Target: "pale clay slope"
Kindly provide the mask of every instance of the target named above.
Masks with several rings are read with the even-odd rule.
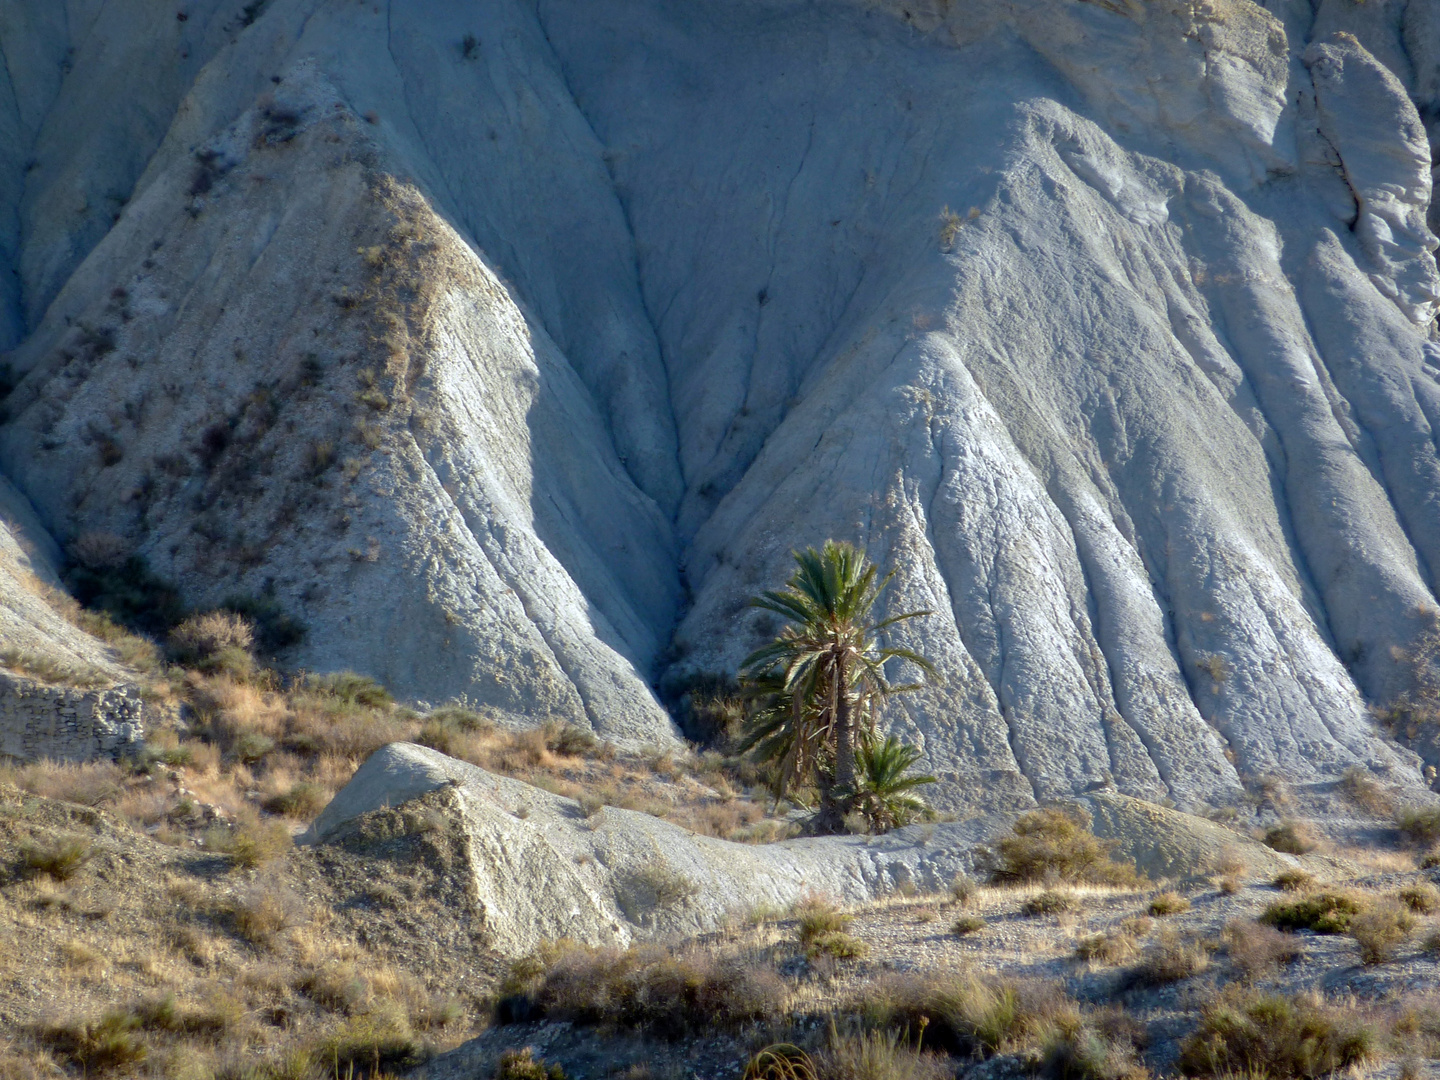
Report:
[[[1321,782],[1356,762],[1416,783],[1417,759],[1379,736],[1364,706],[1405,689],[1405,658],[1440,569],[1440,349],[1430,338],[1438,298],[1425,127],[1440,106],[1440,23],[1422,2],[1209,2],[892,4],[638,0],[383,4],[274,0],[246,27],[235,3],[195,2],[176,26],[134,3],[59,5],[44,15],[0,1],[0,39],[14,88],[0,91],[0,205],[16,208],[0,239],[18,272],[11,362],[28,376],[7,404],[0,462],[61,540],[99,527],[131,538],[198,603],[266,589],[313,627],[296,664],[370,671],[409,697],[465,696],[518,719],[561,716],[630,742],[674,737],[652,691],[678,618],[668,677],[729,669],[772,628],[742,601],[784,573],[790,548],[836,534],[901,569],[890,604],[936,610],[906,633],[947,676],[890,718],[925,750],[945,805],[1015,806],[1104,786],[1187,805],[1230,797],[1251,774]],[[143,46],[154,78],[115,81]]]
[[[914,826],[884,836],[805,839],[753,846],[702,836],[642,813],[607,806],[588,818],[574,801],[411,744],[392,744],[373,754],[313,824],[304,842],[344,842],[352,822],[375,809],[404,807],[413,814],[440,813],[450,817],[465,836],[469,873],[490,947],[506,955],[524,955],[546,941],[567,937],[594,945],[626,946],[635,941],[714,931],[759,909],[784,910],[808,894],[828,896],[846,904],[860,904],[906,889],[943,893],[958,873],[973,873],[977,847],[1005,832],[1014,815],[994,814],[960,823]],[[1155,878],[1200,876],[1225,861],[1244,863],[1247,876],[1266,878],[1301,863],[1211,823],[1114,794],[1093,799],[1098,834],[1116,841],[1118,853]],[[412,802],[435,791],[425,803]]]

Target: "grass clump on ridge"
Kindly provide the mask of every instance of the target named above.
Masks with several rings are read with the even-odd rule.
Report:
[[[1124,886],[1137,885],[1141,880],[1133,865],[1118,862],[1111,858],[1113,847],[1096,838],[1090,829],[1091,820],[1087,812],[1078,807],[1046,807],[1026,813],[1016,821],[1011,834],[999,840],[991,859],[991,876],[996,883],[1025,883],[1058,880],[1068,882]]]

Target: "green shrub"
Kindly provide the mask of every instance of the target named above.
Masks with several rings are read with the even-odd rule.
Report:
[[[1260,918],[1261,922],[1282,930],[1308,929],[1320,934],[1339,934],[1347,932],[1354,917],[1364,909],[1359,899],[1347,893],[1332,891],[1316,891],[1295,898],[1270,904]]]
[[[203,840],[205,849],[230,856],[238,866],[254,869],[283,856],[293,848],[293,842],[288,829],[283,822],[274,820],[242,820],[230,826],[217,824],[206,831]]]
[[[1075,893],[1065,890],[1047,889],[1027,899],[1021,906],[1021,913],[1028,916],[1050,915],[1070,911],[1079,907],[1079,901]]]
[[[1089,815],[1079,807],[1038,809],[1023,815],[1013,826],[1012,834],[998,841],[991,874],[997,882],[1030,882],[1056,880],[1133,886],[1140,880],[1133,866],[1115,862],[1110,856],[1112,845],[1104,844],[1091,833]]]
[[[83,837],[62,834],[47,842],[33,842],[22,845],[20,853],[22,865],[32,874],[44,874],[60,881],[69,881],[93,858],[93,848]]]
[[[153,575],[142,557],[119,558],[115,553],[98,551],[101,545],[86,544],[91,538],[88,534],[82,536],[71,551],[75,563],[65,575],[67,590],[82,606],[104,612],[122,626],[144,633],[163,636],[185,616],[184,607],[176,590]]]
[[[868,1027],[918,1031],[924,1026],[926,1045],[960,1057],[985,1057],[1042,1041],[1059,1022],[1079,1022],[1075,1005],[1056,984],[1032,980],[1010,980],[966,972],[930,977],[918,975],[881,976],[865,984],[849,1007]]]
[[[1415,928],[1415,916],[1409,908],[1397,902],[1384,902],[1370,907],[1354,916],[1350,922],[1349,933],[1359,943],[1362,962],[1367,965],[1381,964],[1391,959],[1396,949],[1409,938]]]
[[[1374,1032],[1350,1015],[1333,1008],[1273,994],[1247,993],[1228,995],[1204,1011],[1199,1029],[1182,1044],[1178,1066],[1189,1075],[1228,1076],[1243,1074],[1287,1080],[1294,1078],[1315,1078],[1361,1062],[1373,1054],[1377,1041]]]
[[[958,936],[964,936],[983,930],[987,925],[984,919],[974,916],[961,916],[952,925],[952,933]]]
[[[1440,890],[1428,882],[1419,882],[1400,889],[1397,893],[1397,899],[1413,911],[1420,914],[1431,914],[1440,909]]]
[[[1150,915],[1160,917],[1183,913],[1190,909],[1190,904],[1188,900],[1173,890],[1166,890],[1156,895],[1152,900],[1148,908]]]
[[[1287,821],[1268,830],[1264,837],[1265,844],[1275,850],[1286,854],[1301,855],[1314,851],[1318,844],[1318,840],[1307,826],[1300,822]]]

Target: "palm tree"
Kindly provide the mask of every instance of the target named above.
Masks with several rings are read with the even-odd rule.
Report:
[[[874,726],[874,706],[882,697],[919,688],[919,684],[892,685],[886,678],[883,666],[892,659],[908,660],[928,676],[936,674],[930,661],[909,649],[880,646],[879,635],[890,626],[931,612],[914,610],[874,622],[871,612],[894,572],[877,581],[877,570],[856,547],[844,542],[826,541],[822,548],[792,553],[797,566],[782,591],[766,591],[750,603],[784,617],[789,623],[771,643],[753,652],[742,662],[740,673],[747,690],[762,703],[741,746],[757,748],[758,757],[778,762],[777,798],[792,784],[815,778],[821,794],[820,830],[836,831],[855,796],[855,754],[859,735]]]
[[[905,824],[927,809],[924,801],[912,793],[916,788],[937,782],[935,777],[927,775],[904,775],[922,757],[921,750],[903,743],[891,735],[882,742],[867,740],[856,754],[857,778],[852,809],[867,819],[872,832],[883,832]]]

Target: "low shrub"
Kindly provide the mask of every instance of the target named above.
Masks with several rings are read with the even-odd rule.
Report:
[[[373,679],[353,672],[340,672],[322,675],[308,675],[304,682],[304,688],[312,693],[352,707],[360,706],[372,708],[382,708],[393,704],[393,698],[387,689]]]
[[[1263,993],[1230,993],[1204,1011],[1198,1030],[1182,1044],[1179,1065],[1185,1074],[1210,1076],[1263,1075],[1281,1080],[1318,1077],[1364,1061],[1373,1054],[1378,1040],[1374,1032],[1350,1014],[1315,1001]]]
[[[718,1028],[733,1030],[746,1023],[775,1020],[785,1010],[788,995],[783,981],[773,966],[746,958],[722,958],[698,949],[677,953],[653,946],[636,946],[627,950],[599,949],[564,941],[552,944],[513,965],[496,1008],[501,1021],[522,1016],[567,1020],[581,1025],[612,1024],[624,1028],[649,1031],[669,1039]]]
[[[808,959],[813,960],[823,956],[844,960],[858,959],[867,954],[868,948],[863,941],[843,931],[827,931],[812,937],[806,945],[805,951]]]
[[[1012,828],[1012,834],[998,841],[990,870],[997,882],[1031,882],[1056,880],[1118,885],[1135,885],[1140,879],[1133,866],[1114,861],[1110,856],[1113,845],[1104,844],[1090,832],[1090,816],[1080,807],[1038,809],[1023,815]]]
[[[1265,974],[1281,963],[1292,963],[1301,955],[1302,949],[1293,935],[1283,933],[1269,926],[1246,920],[1231,920],[1225,927],[1220,936],[1228,957],[1244,978],[1253,979]]]
[[[822,934],[845,932],[854,917],[841,911],[834,902],[822,897],[809,896],[796,903],[794,910],[800,943],[805,946]]]
[[[983,930],[987,925],[984,919],[974,916],[961,916],[952,925],[952,933],[958,936],[964,936]]]
[[[1354,802],[1363,809],[1378,817],[1392,816],[1394,812],[1393,800],[1386,791],[1367,770],[1358,765],[1346,770],[1340,783],[1340,789]]]
[[[59,881],[69,881],[93,858],[93,847],[82,837],[62,834],[48,841],[32,842],[22,845],[20,853],[22,866],[31,874],[45,874]]]
[[[1134,936],[1121,930],[1087,936],[1077,942],[1075,953],[1076,959],[1110,966],[1128,962],[1137,954],[1139,947]]]
[[[329,790],[323,786],[309,781],[299,781],[284,791],[272,796],[264,802],[264,807],[267,811],[297,820],[308,821],[313,820],[327,804],[331,794]]]
[[[495,1080],[565,1080],[564,1069],[557,1063],[548,1063],[542,1059],[534,1058],[532,1048],[528,1047],[522,1049],[505,1051],[501,1056],[495,1074]]]
[[[187,617],[170,631],[167,641],[171,654],[177,661],[204,669],[216,655],[232,649],[248,654],[255,641],[254,628],[248,619],[229,611],[212,611]]]
[[[917,1032],[924,1028],[927,1046],[961,1057],[989,1057],[1000,1052],[1041,1045],[1059,1023],[1080,1022],[1077,1007],[1057,984],[1035,980],[1012,980],[966,972],[939,976],[901,975],[882,976],[867,983],[848,1007],[868,1027]]]
[[[1396,826],[1407,839],[1423,847],[1431,847],[1440,841],[1440,808],[1427,808],[1405,807],[1396,811],[1395,818]]]
[[[139,1017],[127,1010],[113,1010],[92,1021],[56,1023],[42,1026],[37,1033],[40,1042],[63,1060],[91,1074],[101,1074],[141,1063],[148,1057],[149,1049],[141,1035],[142,1024]]]
[[[1261,922],[1281,930],[1308,929],[1320,934],[1338,934],[1347,932],[1354,917],[1365,908],[1359,899],[1348,893],[1327,890],[1308,893],[1291,900],[1278,901],[1269,905],[1260,918]]]
[[[1315,882],[1314,876],[1303,870],[1296,868],[1291,868],[1283,871],[1273,880],[1272,885],[1283,891],[1300,891],[1310,888]]]
[[[962,873],[957,873],[952,880],[950,887],[950,894],[955,904],[961,907],[967,906],[974,897],[976,889],[975,883],[966,875]]]
[[[280,821],[257,818],[240,818],[232,825],[217,824],[206,831],[203,840],[205,849],[230,856],[237,866],[252,869],[260,867],[285,855],[293,848],[293,841],[285,824]]]
[[[1021,913],[1028,916],[1036,916],[1057,914],[1077,909],[1080,905],[1076,894],[1067,890],[1047,889],[1026,899],[1021,906]]]
[[[1087,1021],[1058,1024],[1041,1051],[1042,1073],[1057,1080],[1150,1080],[1150,1071],[1139,1061],[1136,1040],[1144,1037],[1134,1030],[1133,1023],[1114,1023],[1109,1015],[1101,1015]]]
[[[647,906],[664,909],[679,906],[699,894],[699,885],[662,862],[651,862],[632,872],[628,878],[629,884]]]
[[[1302,823],[1294,821],[1286,821],[1268,830],[1264,836],[1264,843],[1274,850],[1284,853],[1296,855],[1306,854],[1318,848],[1318,839],[1310,828]]]
[[[1400,889],[1397,893],[1398,900],[1416,913],[1428,915],[1440,910],[1440,890],[1428,882],[1419,882]]]
[[[1182,936],[1178,931],[1167,927],[1160,932],[1155,940],[1145,951],[1140,962],[1131,972],[1131,982],[1137,985],[1156,986],[1181,981],[1202,973],[1209,967],[1209,953],[1202,942]]]
[[[1173,890],[1167,890],[1158,894],[1152,899],[1148,909],[1150,915],[1160,917],[1183,913],[1190,909],[1190,904],[1188,900]]]
[[[1376,965],[1390,961],[1398,947],[1408,940],[1415,927],[1415,914],[1401,903],[1391,901],[1373,905],[1355,915],[1350,922],[1349,933],[1359,943],[1362,962],[1367,965]]]

